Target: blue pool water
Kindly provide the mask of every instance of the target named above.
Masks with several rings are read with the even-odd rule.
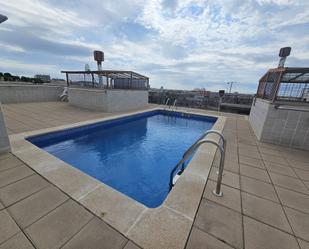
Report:
[[[181,158],[184,152],[200,137],[202,133],[211,128],[216,120],[216,118],[193,115],[184,118],[184,114],[173,112],[153,111],[142,114],[135,115],[128,117],[58,132],[28,138],[28,140],[41,148],[80,170],[119,191],[151,208],[159,206],[165,199],[169,192],[169,179],[170,173],[174,167]]]

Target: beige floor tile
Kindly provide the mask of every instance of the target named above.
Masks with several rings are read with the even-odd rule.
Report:
[[[305,212],[309,214],[309,195],[302,194],[294,191],[278,187],[276,187],[277,192],[280,199],[283,204],[283,205]]]
[[[240,155],[239,158],[240,164],[244,164],[255,167],[265,169],[265,167],[262,160],[252,158]]]
[[[228,171],[223,171],[222,184],[239,189],[240,188],[239,183],[239,175]],[[218,168],[213,167],[211,170],[209,177],[212,180],[217,181],[218,173],[217,175]]]
[[[289,160],[289,165],[293,167],[294,168],[296,168],[306,170],[308,171],[309,169],[309,162],[308,164],[309,159],[305,162],[293,160]]]
[[[68,200],[68,196],[63,193],[59,190],[53,186],[49,186],[23,200],[18,202],[14,205],[8,208],[9,211],[19,225],[20,227],[24,228],[28,226],[60,205],[67,200]]]
[[[0,171],[6,170],[9,169],[23,165],[23,162],[16,158],[16,157],[9,153],[8,156],[2,159],[0,159]]]
[[[17,234],[20,230],[14,221],[6,210],[2,210],[1,212],[0,210],[0,244],[7,240],[15,234]]]
[[[277,202],[278,202],[278,200],[274,187],[270,184],[251,178],[243,176],[241,176],[241,190],[252,194],[263,198]]]
[[[245,216],[244,219],[244,230],[245,248],[248,249],[299,249],[298,244],[296,240],[293,236],[289,234],[262,223]]]
[[[1,153],[0,156],[0,160],[6,159],[6,158],[14,156],[10,153]]]
[[[264,161],[266,161],[276,163],[280,165],[289,165],[287,160],[283,157],[281,156],[277,156],[268,154],[264,154],[262,153],[261,155]]]
[[[241,143],[238,145],[239,151],[242,150],[244,151],[247,150],[258,152],[259,151],[257,146],[256,145],[252,145],[242,144]]]
[[[277,203],[258,197],[242,192],[242,205],[244,214],[262,222],[270,225],[287,232],[292,233],[290,226],[286,218],[283,210],[281,205]]]
[[[303,180],[309,181],[309,170],[303,170],[295,168],[295,171],[299,178],[301,178]]]
[[[6,206],[8,206],[24,198],[25,198],[49,185],[49,183],[44,179],[40,176],[36,174],[34,174],[19,181],[9,185],[0,189],[0,199],[2,203]]]
[[[296,236],[305,240],[309,241],[309,215],[299,211],[286,207],[284,207],[285,210],[289,221]]]
[[[274,173],[270,173],[270,176],[274,184],[281,187],[293,190],[297,192],[300,192],[305,194],[309,194],[309,192],[303,182],[298,179],[292,177],[286,176],[279,174]]]
[[[17,167],[0,172],[0,188],[7,185],[17,181],[33,174],[34,174],[34,170],[33,172],[29,167],[25,166],[20,166],[22,167]]]
[[[208,180],[204,194],[204,197],[207,199],[217,203],[235,210],[236,211],[241,212],[241,207],[240,190],[238,190],[234,188],[223,185],[221,185],[221,190],[223,194],[223,196],[222,197],[218,197],[216,196],[212,193],[213,191],[216,187],[216,182],[212,181],[213,180]]]
[[[56,209],[33,224],[26,229],[26,233],[30,236],[35,245],[40,248],[58,248],[64,244],[75,234],[93,218],[93,215],[86,210],[82,206],[71,200],[69,200]]]
[[[259,150],[251,150],[247,149],[239,148],[239,154],[242,156],[244,156],[252,158],[261,160],[262,159],[259,152],[257,151]]]
[[[276,173],[293,177],[297,178],[297,176],[292,167],[287,166],[283,166],[272,163],[265,162],[266,167],[268,170],[268,171]]]
[[[265,154],[271,155],[279,157],[282,157],[283,156],[281,152],[277,150],[269,149],[271,148],[266,149],[262,147],[260,147],[260,153]]]
[[[142,249],[139,247],[131,241],[128,241],[128,242],[123,249]]]
[[[271,182],[267,172],[266,170],[261,169],[254,167],[249,166],[242,164],[240,164],[240,174],[245,176],[254,178],[258,180],[264,181],[269,183]]]
[[[83,205],[105,221],[111,225],[117,230],[125,234],[130,229],[137,219],[146,208],[141,204],[139,202],[133,201],[123,194],[107,186],[101,186],[90,193],[80,200]]]
[[[298,239],[299,244],[301,249],[309,249],[309,242],[303,241],[305,240]]]
[[[225,156],[225,162],[231,162],[238,163],[238,158],[237,154],[231,153],[226,153]]]
[[[200,207],[194,224],[200,229],[220,239],[225,241],[229,244],[236,248],[243,248],[242,239],[242,223],[241,214],[232,210],[210,201],[203,199],[200,205]]]
[[[67,243],[61,248],[66,249],[98,249],[96,248],[105,249],[122,249],[126,243],[127,239],[98,218],[94,218],[80,231]]]
[[[193,227],[190,235],[186,249],[233,249],[232,247],[221,241],[210,235],[195,227]]]
[[[15,235],[8,240],[2,244],[0,245],[0,249],[34,249],[33,245],[30,242],[22,232],[19,232],[19,233]]]
[[[180,214],[173,211],[163,206],[159,208],[151,210],[151,212],[144,212],[142,216],[134,226],[128,233],[128,238],[136,243],[143,248],[157,249],[166,248],[182,248],[185,246],[186,240],[189,235],[191,226],[191,221],[185,217]]]
[[[239,174],[239,164],[235,162],[229,161],[231,162],[227,162],[227,160],[224,164],[224,171],[230,171],[234,173]],[[219,166],[219,164],[212,165],[215,167],[218,168]]]

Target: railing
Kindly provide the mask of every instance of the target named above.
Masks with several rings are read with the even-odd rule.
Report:
[[[260,79],[257,93],[256,97],[276,102],[274,101],[295,102],[309,102],[309,68],[279,68],[275,69],[271,69]]]
[[[219,131],[213,130],[209,130],[202,135],[183,155],[182,159],[178,162],[170,174],[170,188],[171,190],[180,176],[183,172],[185,168],[185,163],[188,159],[199,147],[201,145],[205,143],[209,143],[214,145],[218,147],[220,152],[220,162],[218,176],[216,188],[213,192],[216,196],[222,196],[221,185],[224,166],[225,155],[226,141],[224,137]],[[204,139],[207,135],[212,133],[220,136],[220,138],[219,142],[222,141],[222,145],[221,145],[215,141],[207,139]]]
[[[279,105],[275,105],[274,108],[278,110],[278,109],[283,110],[294,111],[309,112],[309,108],[303,108],[295,106],[291,106]]]
[[[165,108],[166,110],[166,106],[167,108],[170,100],[170,98],[167,98],[166,102],[165,103]]]
[[[173,105],[173,109],[174,109],[178,108],[176,107],[177,101],[177,99],[175,99]]]

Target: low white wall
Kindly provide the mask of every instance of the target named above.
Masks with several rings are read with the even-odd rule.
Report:
[[[2,85],[1,83],[0,88],[0,98],[2,103],[9,103],[32,102],[56,101],[60,100],[59,99],[59,97],[63,90],[63,87],[59,86],[34,85]]]
[[[71,105],[88,109],[107,112],[107,97],[106,90],[91,89],[75,88],[69,88],[68,91],[68,99],[69,99],[68,103]]]
[[[4,117],[2,110],[1,101],[0,104],[0,154],[2,153],[9,152],[10,150],[10,145],[8,135],[6,128]]]
[[[273,104],[267,101],[261,99],[257,99],[255,105],[252,106],[249,118],[250,124],[258,139],[263,142],[266,142],[293,147],[309,150],[309,112],[302,111],[288,110],[275,109]]]
[[[126,111],[141,108],[147,105],[148,103],[148,91],[136,90],[108,90],[107,93],[107,111],[110,112]]]
[[[68,91],[69,100],[69,104],[80,107],[90,109],[107,112],[113,112],[126,111],[141,108],[148,104],[148,91],[134,90],[120,90],[116,89],[106,90],[95,89],[75,88],[69,88]]]
[[[254,132],[258,139],[260,140],[262,135],[263,129],[268,113],[269,106],[268,102],[262,100],[256,99],[256,101],[254,105],[252,105],[249,117],[249,121]]]

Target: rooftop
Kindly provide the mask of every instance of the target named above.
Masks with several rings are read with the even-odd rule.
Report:
[[[225,196],[216,199],[211,193],[215,183],[219,157],[215,156],[203,196],[199,201],[199,207],[188,236],[183,246],[178,246],[177,231],[178,226],[173,227],[175,239],[169,248],[229,248],[246,249],[256,248],[305,249],[309,247],[309,164],[309,155],[307,151],[294,149],[258,142],[249,124],[246,116],[197,110],[182,109],[211,115],[218,114],[227,118],[223,132],[228,141],[222,189]],[[0,223],[0,246],[15,248],[75,248],[117,248],[133,249],[143,247],[145,238],[152,246],[146,248],[155,248],[165,242],[165,237],[154,232],[145,236],[142,230],[133,240],[108,224],[97,214],[84,207],[82,203],[65,193],[61,189],[34,171],[25,163],[17,158],[14,154],[8,153],[0,156]],[[3,109],[10,134],[31,131],[115,115],[70,106],[60,102],[37,103],[4,104]],[[193,163],[202,163],[201,158],[193,158]],[[157,218],[152,221],[154,226],[157,220],[164,214],[159,214]],[[166,224],[163,219],[159,225],[164,228]]]

